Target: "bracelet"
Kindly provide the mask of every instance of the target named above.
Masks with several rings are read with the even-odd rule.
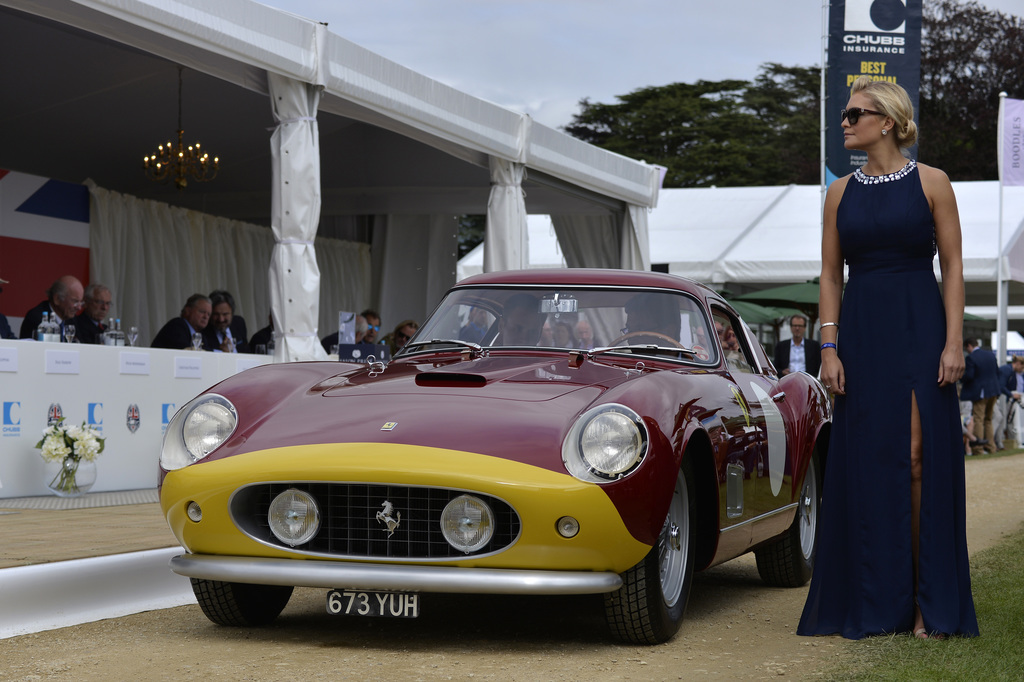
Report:
[[[822,329],[826,327],[835,326],[833,327],[837,327],[840,325],[836,322],[826,322],[820,324],[820,328]]]
[[[823,350],[827,348],[837,349],[837,347],[836,343],[828,342],[821,344],[821,349]]]

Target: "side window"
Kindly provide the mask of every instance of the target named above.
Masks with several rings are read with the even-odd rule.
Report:
[[[712,315],[719,342],[723,352],[727,368],[732,371],[747,373],[753,372],[754,363],[743,340],[743,335],[738,321],[733,319],[723,310],[716,308],[712,310]]]

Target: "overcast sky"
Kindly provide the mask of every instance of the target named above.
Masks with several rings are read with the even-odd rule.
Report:
[[[788,66],[816,66],[821,64],[823,20],[821,0],[516,0],[259,0],[303,17],[327,23],[330,31],[416,71],[478,97],[529,114],[542,123],[556,127],[568,124],[583,98],[606,103],[641,87],[702,80],[754,79],[760,65],[773,61]],[[1024,0],[979,0],[982,6],[1021,16],[1024,12]]]

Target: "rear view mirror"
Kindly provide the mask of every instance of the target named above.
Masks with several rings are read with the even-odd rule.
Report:
[[[545,298],[540,300],[540,313],[576,313],[578,301],[574,298],[560,298],[557,293],[553,298]]]

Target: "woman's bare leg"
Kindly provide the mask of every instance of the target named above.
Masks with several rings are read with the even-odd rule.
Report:
[[[918,567],[919,559],[920,514],[922,491],[923,451],[923,446],[921,422],[916,398],[916,394],[912,393],[910,447],[911,445],[911,500],[912,514],[911,523],[915,602],[915,609],[913,630],[915,634],[924,627],[923,617],[917,602]]]

